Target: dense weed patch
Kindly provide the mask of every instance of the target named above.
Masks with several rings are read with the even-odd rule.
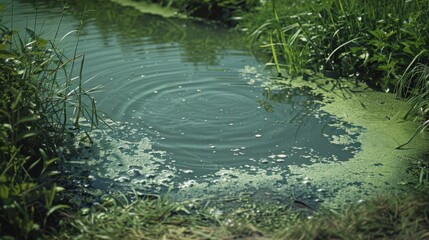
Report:
[[[98,118],[94,100],[88,95],[96,89],[83,90],[82,70],[78,77],[72,77],[74,63],[79,59],[84,63],[84,56],[75,56],[71,59],[67,59],[52,41],[47,40],[37,35],[34,31],[27,29],[24,38],[4,25],[0,25],[0,181],[0,231],[2,236],[12,236],[20,239],[35,238],[41,235],[49,221],[48,217],[58,210],[68,206],[56,203],[55,199],[56,193],[64,189],[56,185],[52,177],[58,173],[52,169],[58,159],[58,148],[66,144],[79,130],[90,131],[81,127],[81,121],[90,122],[92,127],[98,124]]]
[[[269,19],[255,18],[250,14],[248,19],[242,24],[250,29],[252,41],[258,43],[265,42],[267,50],[278,57],[279,62],[275,64],[282,68],[291,75],[302,74],[306,71],[334,72],[335,76],[350,77],[355,76],[361,78],[374,87],[385,90],[393,90],[398,80],[409,66],[419,63],[427,65],[429,61],[427,50],[429,42],[426,32],[428,30],[429,2],[425,0],[413,1],[398,0],[392,1],[369,1],[345,0],[299,1],[277,0],[268,2],[260,14],[271,16]]]

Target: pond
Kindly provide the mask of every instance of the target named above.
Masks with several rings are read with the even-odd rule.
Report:
[[[83,24],[77,52],[86,54],[84,71],[86,89],[101,85],[103,90],[95,95],[98,108],[112,128],[102,127],[91,134],[94,141],[93,146],[80,148],[80,153],[67,159],[64,171],[75,176],[86,176],[87,180],[75,180],[75,184],[92,189],[113,190],[129,192],[133,189],[140,194],[169,192],[176,199],[219,197],[248,193],[265,200],[281,201],[297,197],[315,207],[325,200],[331,198],[345,187],[351,187],[365,195],[366,182],[352,180],[333,187],[306,175],[307,166],[327,166],[346,163],[362,150],[359,136],[368,130],[363,126],[344,121],[322,109],[323,97],[310,91],[307,87],[294,87],[274,83],[264,65],[243,43],[243,35],[218,25],[194,20],[143,13],[131,7],[125,7],[111,1],[91,1],[83,15],[83,4],[72,4],[61,21],[62,6],[55,1],[22,1],[15,1],[6,11],[3,20],[15,29],[33,28],[44,36],[53,39],[60,22],[60,28],[56,41],[71,56],[78,38],[76,32],[69,32],[80,28],[81,17]],[[380,168],[384,163],[372,162],[374,168]],[[334,178],[330,181],[341,181]]]

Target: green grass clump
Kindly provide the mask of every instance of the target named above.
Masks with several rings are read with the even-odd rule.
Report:
[[[254,204],[248,203],[236,208],[227,209],[204,202],[192,201],[185,203],[172,202],[168,197],[154,199],[138,199],[130,204],[121,205],[112,199],[87,211],[71,215],[64,219],[62,228],[52,234],[57,239],[119,239],[123,238],[128,239],[226,239],[259,238],[265,236],[265,232],[280,229],[296,218],[297,214],[290,211],[288,206],[272,206],[261,204]]]
[[[429,238],[429,197],[426,189],[415,192],[407,196],[396,196],[382,195],[356,206],[352,206],[340,212],[327,212],[322,215],[318,215],[311,219],[302,219],[295,223],[290,228],[280,231],[275,235],[280,239],[425,239]]]
[[[364,80],[374,87],[385,90],[393,90],[397,81],[411,64],[429,64],[429,56],[427,52],[429,45],[429,38],[426,33],[429,27],[429,0],[409,1],[404,0],[384,1],[333,0],[311,1],[299,1],[277,0],[266,4],[264,9],[255,15],[272,16],[264,18],[253,18],[254,14],[250,14],[243,25],[251,30],[252,40],[260,43],[265,41],[265,46],[273,56],[273,62],[276,66],[285,69],[289,74],[302,74],[305,70],[328,72],[338,76],[356,76]]]
[[[139,199],[130,204],[120,205],[111,200],[84,212],[70,215],[62,221],[62,228],[52,234],[54,239],[175,239],[427,239],[429,235],[429,198],[427,188],[410,193],[408,196],[378,196],[366,202],[350,206],[346,209],[336,211],[322,208],[312,215],[294,211],[290,206],[283,204],[243,202],[230,208],[218,208],[209,203],[204,204],[176,203],[165,198],[151,199]]]
[[[27,28],[24,38],[1,24],[0,29],[0,200],[0,236],[10,236],[20,239],[34,238],[41,236],[48,223],[48,217],[57,210],[68,206],[55,203],[56,192],[63,190],[52,181],[52,176],[56,174],[52,166],[58,159],[58,146],[65,146],[66,140],[70,140],[74,133],[79,130],[81,121],[86,120],[96,126],[98,117],[93,99],[88,96],[91,91],[85,91],[82,87],[82,70],[77,78],[72,78],[73,66],[77,57],[70,60],[66,58],[53,42],[39,36],[33,31]],[[83,97],[88,97],[87,102]],[[70,70],[69,62],[72,66]]]

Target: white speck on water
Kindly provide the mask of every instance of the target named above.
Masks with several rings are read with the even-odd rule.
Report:
[[[277,157],[282,158],[284,158],[288,155],[282,154],[278,154]]]
[[[256,134],[255,137],[257,138],[259,138],[263,135],[259,134]]]

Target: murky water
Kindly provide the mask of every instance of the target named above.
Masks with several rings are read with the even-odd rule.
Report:
[[[243,43],[241,36],[217,25],[140,13],[131,8],[125,8],[107,1],[100,2],[94,1],[83,15],[82,33],[77,52],[86,54],[84,76],[91,80],[86,83],[87,89],[102,84],[103,92],[93,95],[97,99],[98,109],[114,120],[113,129],[96,130],[93,134],[95,142],[91,148],[82,148],[82,154],[69,160],[70,167],[69,172],[85,171],[90,177],[90,186],[98,188],[135,189],[142,192],[159,192],[170,188],[179,197],[229,194],[260,189],[290,196],[286,189],[299,188],[309,188],[308,179],[303,179],[297,187],[296,177],[292,182],[289,170],[290,166],[298,167],[316,163],[346,161],[359,149],[360,144],[352,140],[360,133],[361,129],[340,122],[333,117],[319,110],[319,99],[305,90],[271,85],[269,75]],[[10,5],[2,21],[17,29],[34,28],[48,38],[53,37],[60,21],[62,8],[53,1],[14,1],[12,22]],[[82,6],[76,5],[69,8],[70,12],[63,17],[57,43],[72,54],[77,38],[76,32],[59,41],[66,33],[79,28]]]

